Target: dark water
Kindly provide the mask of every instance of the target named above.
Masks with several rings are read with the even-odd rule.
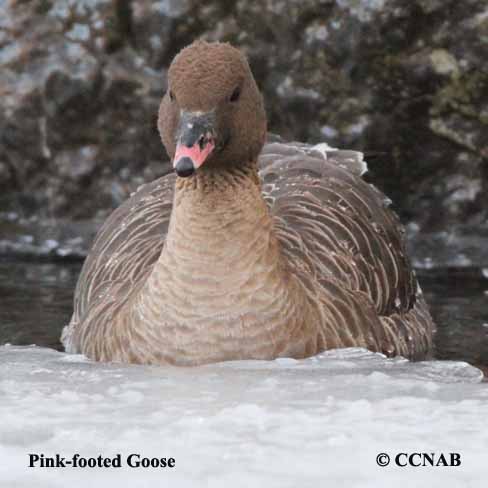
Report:
[[[68,323],[71,315],[73,294],[79,272],[81,268],[81,263],[56,263],[0,259],[0,344],[9,343],[17,345],[27,345],[34,344],[59,349],[63,349],[59,339],[62,327]]]
[[[72,295],[81,266],[80,262],[68,263],[61,263],[9,260],[0,258],[0,344],[8,343],[20,345],[35,344],[52,348],[61,349],[59,338],[63,326],[69,322],[72,308]],[[479,269],[467,268],[460,270],[419,270],[418,276],[438,327],[436,339],[436,357],[440,359],[464,360],[482,368],[487,374],[488,370],[488,280]]]

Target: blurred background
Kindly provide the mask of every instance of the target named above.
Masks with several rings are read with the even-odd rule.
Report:
[[[209,0],[0,0],[0,257],[0,342],[35,343],[56,346],[60,329],[69,318],[73,289],[82,259],[100,222],[142,183],[165,174],[170,168],[156,128],[157,109],[166,85],[166,71],[175,53],[198,37],[231,42],[245,51],[266,101],[270,130],[281,137],[365,151],[369,165],[368,179],[388,194],[406,226],[410,250],[428,292],[437,321],[450,326],[440,328],[440,357],[460,357],[488,365],[488,33],[488,6],[485,0]]]

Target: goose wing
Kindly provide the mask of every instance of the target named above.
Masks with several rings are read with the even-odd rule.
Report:
[[[350,290],[364,292],[374,304],[378,314],[386,316],[411,309],[415,301],[416,281],[406,253],[403,228],[394,212],[388,207],[390,202],[381,192],[360,177],[367,169],[360,152],[336,150],[325,145],[311,146],[299,143],[285,143],[275,142],[266,145],[260,157],[260,174],[262,179],[264,196],[269,203],[279,232],[279,237],[291,263],[299,263],[304,272],[321,281],[333,277]]]
[[[102,303],[104,298],[109,297],[111,302],[123,303],[125,295],[134,290],[149,272],[159,256],[165,242],[173,200],[175,174],[170,174],[140,187],[130,198],[114,211],[102,226],[95,239],[89,255],[85,261],[75,290],[74,311],[72,324],[78,322],[83,316],[86,310],[97,302]]]
[[[432,339],[435,327],[405,250],[404,229],[397,216],[389,207],[391,202],[377,189],[360,178],[367,169],[360,152],[336,150],[325,145],[309,146],[299,143],[288,144],[273,142],[265,146],[260,157],[260,173],[263,184],[263,192],[273,215],[278,238],[289,265],[311,291],[321,289],[326,292],[322,297],[330,316],[323,319],[329,323],[328,336],[331,347],[363,346],[392,356],[401,355],[413,359],[422,359],[429,356],[432,350]]]

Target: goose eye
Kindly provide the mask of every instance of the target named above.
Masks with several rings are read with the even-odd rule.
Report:
[[[240,95],[240,87],[236,87],[233,92],[231,96],[230,97],[230,101],[233,102],[237,101],[239,99]]]
[[[175,97],[173,91],[170,90],[169,92],[169,96],[171,101],[175,101]]]

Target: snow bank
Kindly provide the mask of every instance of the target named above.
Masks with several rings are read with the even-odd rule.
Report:
[[[387,486],[408,480],[412,486],[447,487],[484,487],[488,476],[488,384],[480,382],[482,373],[467,364],[458,362],[433,362],[411,363],[401,359],[391,359],[359,349],[331,351],[303,361],[291,360],[232,362],[190,369],[99,364],[44,348],[3,346],[0,350],[0,486],[6,488],[109,487],[256,487]],[[124,461],[122,468],[28,468],[29,453],[71,457],[75,452],[87,457],[121,455],[123,462],[131,452],[146,457],[175,457],[175,468],[129,468]],[[393,457],[399,452],[460,453],[462,464],[458,467],[377,467],[376,456],[383,451]]]

